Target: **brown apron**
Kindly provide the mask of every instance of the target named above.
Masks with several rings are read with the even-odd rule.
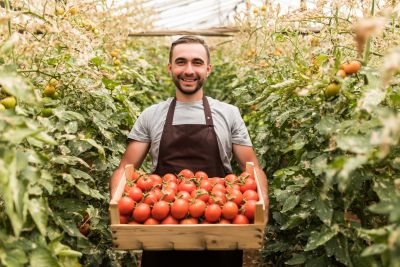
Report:
[[[183,169],[187,168],[195,172],[200,170],[204,171],[211,177],[225,177],[226,173],[220,156],[217,139],[214,127],[210,107],[206,97],[203,95],[203,102],[206,124],[195,124],[173,125],[173,120],[176,103],[176,97],[171,103],[168,112],[160,143],[158,162],[155,173],[162,176],[167,173],[178,173]],[[219,251],[212,251],[208,250],[200,251],[179,250],[165,251],[150,251],[144,250],[142,257],[142,267],[164,267],[171,266],[178,267],[183,266],[194,267],[198,266],[217,267],[238,267],[242,266],[242,250]]]

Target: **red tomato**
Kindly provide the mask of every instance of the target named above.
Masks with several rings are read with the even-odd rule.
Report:
[[[223,178],[219,177],[213,177],[208,179],[210,180],[212,186],[215,186],[213,185],[217,184],[225,185],[225,182]]]
[[[224,193],[226,193],[226,189],[225,186],[217,183],[218,184],[215,184],[211,192],[212,193],[217,192],[215,191],[220,191]]]
[[[150,214],[150,207],[148,204],[144,203],[139,203],[136,207],[133,212],[133,217],[135,221],[139,222],[143,222],[149,218]]]
[[[157,220],[153,218],[148,218],[144,223],[144,225],[157,225],[161,223]]]
[[[160,200],[163,195],[163,194],[160,189],[161,188],[154,188],[152,192],[153,192],[157,199],[157,201]]]
[[[235,218],[238,214],[239,209],[236,203],[231,201],[229,201],[225,203],[222,209],[222,216],[226,219],[230,220]]]
[[[196,186],[194,182],[188,180],[184,180],[180,183],[179,183],[178,187],[178,191],[185,191],[189,193],[189,194],[196,189]]]
[[[244,215],[249,219],[254,219],[255,210],[256,204],[257,201],[253,200],[248,200],[243,206],[244,211]]]
[[[173,202],[175,199],[176,194],[174,190],[172,188],[168,188],[162,191],[162,195],[161,200],[163,200],[167,202]]]
[[[200,186],[199,187],[206,190],[208,192],[210,192],[212,189],[212,185],[210,180],[204,180],[200,182]]]
[[[163,179],[164,182],[172,182],[177,183],[177,178],[174,174],[168,173],[164,175],[162,179]]]
[[[205,211],[205,219],[210,222],[215,222],[219,220],[221,216],[222,211],[221,210],[220,206],[216,204],[212,204],[208,206]]]
[[[161,188],[162,184],[162,179],[159,175],[155,174],[151,174],[150,176],[149,174],[149,178],[152,180],[153,184],[153,187]]]
[[[130,224],[141,224],[135,221],[131,221],[127,223]]]
[[[119,200],[118,205],[118,207],[121,215],[127,215],[131,214],[132,210],[134,209],[135,203],[130,197],[123,197]]]
[[[131,177],[127,177],[127,179],[132,181],[136,181],[141,175],[140,173],[135,171],[135,173],[134,171]]]
[[[187,169],[184,169],[180,171],[178,175],[178,177],[180,177],[182,179],[189,179],[194,177],[194,173],[191,171]]]
[[[153,186],[153,182],[151,178],[148,177],[150,176],[145,175],[141,177],[140,177],[137,181],[136,185],[141,189],[144,191],[149,191]]]
[[[231,221],[224,218],[221,218],[219,222],[219,224],[231,224]]]
[[[136,187],[132,187],[128,192],[128,196],[133,200],[136,202],[140,202],[142,200],[143,196],[142,190],[138,187],[134,186]]]
[[[225,183],[228,183],[233,184],[238,182],[239,180],[237,176],[233,174],[229,174],[225,176]]]
[[[179,191],[177,195],[176,194],[176,198],[180,199],[184,199],[188,201],[191,199],[191,195],[188,192],[184,191]]]
[[[197,171],[195,174],[196,180],[199,182],[204,180],[208,180],[208,176],[205,172],[201,171]]]
[[[248,178],[254,179],[254,175],[247,172],[242,172],[240,175],[240,177],[245,178],[245,179]]]
[[[243,193],[243,199],[246,200],[254,200],[258,201],[259,199],[259,197],[257,192],[253,190],[248,190]]]
[[[232,189],[229,193],[228,195],[228,199],[234,202],[238,205],[242,205],[241,204],[243,200],[243,195],[240,190],[236,189]]]
[[[126,185],[125,183],[124,192],[128,193],[131,188],[132,188],[131,185],[130,185],[127,183]],[[128,180],[126,181],[128,182]]]
[[[189,208],[189,204],[187,200],[183,199],[178,199],[174,201],[171,206],[171,214],[174,218],[178,219],[182,219],[183,218],[187,215]]]
[[[248,190],[255,190],[257,189],[257,185],[255,180],[250,178],[249,178],[244,181],[243,185],[241,185],[240,189],[243,193],[244,192]]]
[[[199,199],[196,199],[193,204],[192,203],[189,207],[189,213],[192,217],[197,218],[203,215],[205,211],[206,207],[206,203],[203,201]]]
[[[188,219],[184,219],[179,222],[181,224],[198,224],[198,219],[194,218],[186,218]]]
[[[232,224],[249,224],[249,220],[248,219],[245,215],[239,214],[233,219]]]
[[[173,189],[175,192],[176,194],[178,191],[178,185],[174,182],[167,182],[167,184],[165,184],[164,189]]]
[[[144,198],[143,202],[149,205],[150,206],[154,205],[158,200],[156,194],[152,191],[150,191]]]
[[[210,197],[208,192],[204,189],[201,188],[201,189],[196,190],[192,191],[191,196],[194,199],[200,199],[204,201],[204,202],[208,202],[209,198]]]
[[[169,205],[168,202],[161,200],[154,204],[153,209],[152,207],[151,213],[152,217],[158,220],[162,220],[167,217],[170,211]]]
[[[211,194],[208,202],[209,204],[213,204],[215,203],[221,205],[223,205],[226,201],[226,196],[223,192],[219,191],[217,191]]]
[[[120,224],[127,224],[129,220],[129,216],[121,215],[120,216]]]
[[[212,224],[212,223],[206,220],[203,220],[201,224]]]
[[[169,215],[160,223],[163,224],[177,224],[179,223],[177,219],[176,219],[170,215]]]

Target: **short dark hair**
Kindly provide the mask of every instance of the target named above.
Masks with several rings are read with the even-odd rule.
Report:
[[[205,41],[202,39],[198,37],[188,35],[190,36],[185,36],[181,37],[173,42],[171,45],[169,55],[169,61],[171,64],[172,58],[173,50],[176,45],[183,44],[200,44],[205,48],[207,55],[208,63],[210,63],[210,53],[209,48]]]

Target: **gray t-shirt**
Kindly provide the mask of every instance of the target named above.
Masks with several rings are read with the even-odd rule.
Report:
[[[233,171],[230,162],[232,158],[232,144],[237,144],[247,146],[252,146],[248,131],[237,107],[214,99],[210,97],[206,97],[210,106],[221,158],[226,170]],[[146,108],[138,118],[130,133],[128,134],[128,138],[142,142],[151,143],[150,149],[150,153],[152,157],[152,172],[157,166],[160,142],[167,115],[168,109],[173,98],[171,97],[164,101]],[[174,114],[173,125],[188,124],[206,124],[205,119],[202,100],[191,102],[181,102],[177,101]]]

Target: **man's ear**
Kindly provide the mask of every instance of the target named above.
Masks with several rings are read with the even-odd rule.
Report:
[[[207,69],[207,77],[211,74],[212,70],[212,65],[210,64],[208,64]]]
[[[172,72],[172,64],[170,63],[168,63],[168,68],[167,66],[168,70],[168,73],[171,74]]]

